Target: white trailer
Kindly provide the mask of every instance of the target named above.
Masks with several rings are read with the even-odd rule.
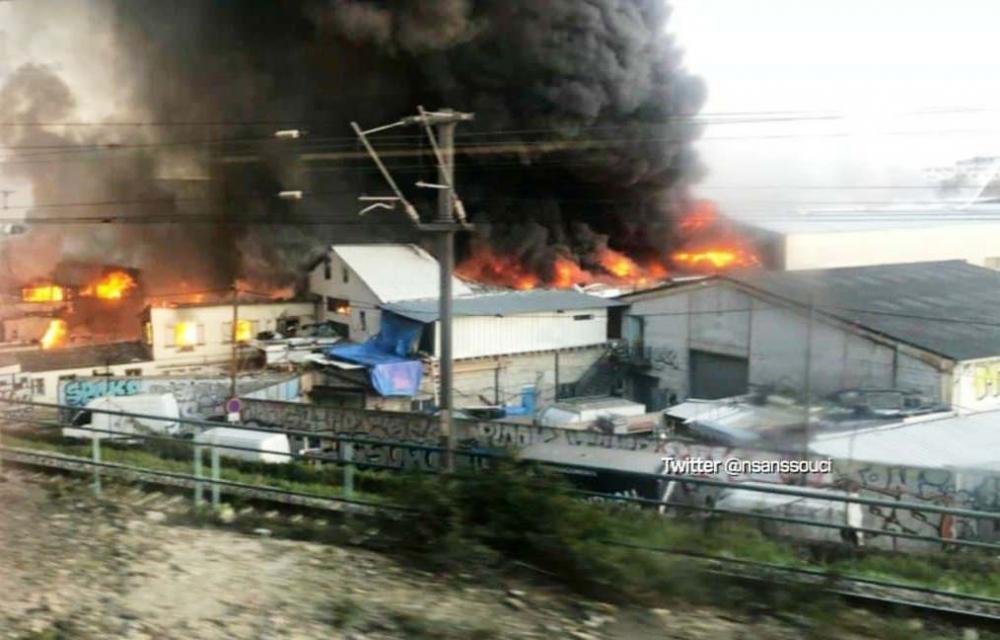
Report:
[[[615,397],[583,397],[562,400],[543,409],[537,417],[537,423],[542,426],[587,430],[593,427],[599,420],[613,421],[615,433],[623,434],[629,432],[629,419],[646,415],[646,408],[643,404]]]
[[[282,433],[257,431],[253,430],[227,427],[219,427],[206,430],[196,435],[194,442],[207,448],[213,445],[221,445],[218,450],[220,456],[257,462],[274,463],[287,463],[291,461],[291,448],[288,436]]]
[[[69,426],[62,429],[62,435],[67,438],[94,439],[125,439],[138,434],[176,434],[179,430],[180,409],[174,394],[140,394],[129,396],[104,396],[92,399],[86,406],[74,415]],[[122,413],[138,415],[118,415]]]
[[[764,530],[777,535],[824,541],[845,541],[859,545],[863,544],[863,509],[861,503],[843,502],[843,498],[858,497],[854,494],[846,491],[797,487],[785,487],[771,483],[738,483],[741,488],[725,489],[718,494],[714,507],[722,511],[764,514],[799,520],[804,520],[830,526],[819,526],[761,519]],[[807,497],[753,490],[752,486],[764,489],[777,488],[789,488],[815,495]]]

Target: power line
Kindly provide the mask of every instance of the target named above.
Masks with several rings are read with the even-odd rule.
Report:
[[[708,111],[691,114],[666,114],[660,117],[666,121],[695,121],[715,118],[725,122],[741,122],[806,120],[851,118],[859,116],[933,116],[963,113],[990,113],[1000,111],[1000,107],[981,105],[953,105],[895,112],[854,114],[849,112],[830,110],[784,110],[778,109],[735,111]],[[203,126],[218,127],[279,126],[328,122],[314,117],[291,119],[252,119],[236,120],[216,119],[194,120],[128,120],[86,121],[82,120],[50,121],[0,121],[0,127],[199,127]],[[591,125],[587,126],[569,126],[565,128],[590,129],[615,128],[628,125]],[[497,130],[507,132],[522,132],[551,131],[551,128]],[[639,126],[664,126],[657,123],[639,123]],[[344,97],[343,101],[355,102],[357,98]],[[399,95],[398,91],[390,94]]]

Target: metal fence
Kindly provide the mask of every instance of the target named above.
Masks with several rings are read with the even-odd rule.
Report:
[[[206,503],[205,493],[213,509],[220,507],[222,490],[256,491],[264,495],[287,495],[315,501],[370,508],[407,508],[382,501],[359,498],[355,490],[355,472],[360,469],[401,471],[406,465],[373,462],[357,454],[367,446],[389,448],[421,456],[444,456],[445,446],[344,434],[319,434],[315,432],[171,417],[101,409],[87,409],[93,413],[150,422],[177,423],[185,426],[191,434],[217,427],[236,427],[242,430],[317,439],[328,445],[335,444],[335,450],[280,451],[246,447],[232,444],[198,442],[194,438],[162,433],[140,433],[86,426],[72,426],[77,430],[90,433],[90,455],[86,457],[50,452],[38,447],[12,447],[2,439],[8,428],[0,421],[0,464],[5,457],[27,456],[50,461],[53,466],[68,465],[89,470],[93,475],[93,491],[102,492],[102,475],[121,472],[173,479],[193,488],[193,500],[198,507]],[[1000,544],[980,540],[879,529],[764,512],[723,509],[713,505],[573,489],[579,497],[652,508],[664,512],[685,512],[843,532],[849,530],[860,534],[921,542],[940,546],[1000,550]],[[778,484],[742,484],[695,476],[621,471],[621,475],[693,487],[743,491],[900,511],[925,519],[931,514],[976,521],[1000,519],[1000,513],[932,503],[823,492],[807,488]],[[223,457],[226,452],[265,453],[287,456],[289,461],[317,465],[336,465],[340,481],[340,494],[298,492],[264,484],[248,484],[222,478]],[[166,442],[190,447],[191,473],[181,473],[148,467],[137,467],[104,460],[104,443],[122,440],[147,445]],[[68,426],[66,419],[35,415],[42,410],[49,410],[57,417],[64,405],[0,398],[0,403],[33,410],[32,415],[21,411],[11,422],[33,425],[42,429],[56,430]],[[460,448],[454,452],[459,463],[458,475],[473,473],[511,455],[499,448],[477,446]],[[545,465],[560,471],[591,473],[596,469],[592,466],[561,463]],[[440,473],[434,465],[415,469],[419,473]]]

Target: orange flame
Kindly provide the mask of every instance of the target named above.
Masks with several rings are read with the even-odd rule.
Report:
[[[567,258],[560,257],[556,259],[554,267],[554,279],[550,284],[557,288],[567,288],[577,284],[582,284],[591,281],[591,275],[585,271],[577,264],[573,261]]]
[[[530,289],[541,286],[565,288],[578,284],[599,283],[617,285],[645,286],[668,277],[675,268],[686,273],[710,273],[731,268],[759,266],[761,261],[750,243],[741,236],[735,227],[717,213],[715,205],[711,200],[695,201],[689,212],[677,223],[677,246],[665,248],[662,254],[639,262],[625,254],[603,246],[584,263],[590,270],[566,253],[559,254],[552,265],[551,276],[546,269],[537,274],[515,256],[497,254],[488,247],[479,246],[456,270],[460,276],[483,283],[506,286],[517,289]]]
[[[749,251],[738,247],[730,248],[710,248],[697,251],[678,251],[671,255],[672,260],[679,265],[697,269],[718,269],[757,266],[761,263],[756,255]]]
[[[40,342],[42,349],[47,350],[60,346],[65,343],[68,331],[66,321],[59,319],[55,319],[50,322],[48,327]]]
[[[598,257],[598,261],[603,268],[608,272],[618,278],[629,281],[636,281],[645,279],[642,268],[634,261],[621,253],[606,248],[601,250]]]
[[[120,299],[130,290],[136,287],[136,283],[132,276],[123,271],[112,271],[104,276],[102,279],[90,285],[81,291],[81,295],[108,300],[115,300]]]
[[[23,288],[22,291],[22,300],[25,302],[60,302],[65,300],[65,292],[63,288],[57,285],[51,284],[46,284]]]
[[[489,284],[508,286],[516,289],[525,290],[536,288],[541,283],[541,279],[518,262],[515,258],[508,256],[498,256],[486,247],[477,251],[456,268],[456,272],[459,276],[472,280]]]

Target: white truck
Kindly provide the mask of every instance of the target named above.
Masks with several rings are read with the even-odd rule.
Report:
[[[140,394],[128,396],[103,396],[90,400],[85,407],[74,415],[69,426],[63,428],[62,435],[67,438],[92,439],[128,439],[132,436],[144,434],[164,434],[173,435],[180,431],[180,412],[177,400],[173,394]],[[136,414],[135,416],[121,415],[121,413]]]
[[[288,435],[281,433],[226,427],[209,428],[195,435],[194,442],[207,448],[213,445],[221,445],[218,450],[220,456],[256,462],[273,463],[287,463],[291,461],[291,449]]]

